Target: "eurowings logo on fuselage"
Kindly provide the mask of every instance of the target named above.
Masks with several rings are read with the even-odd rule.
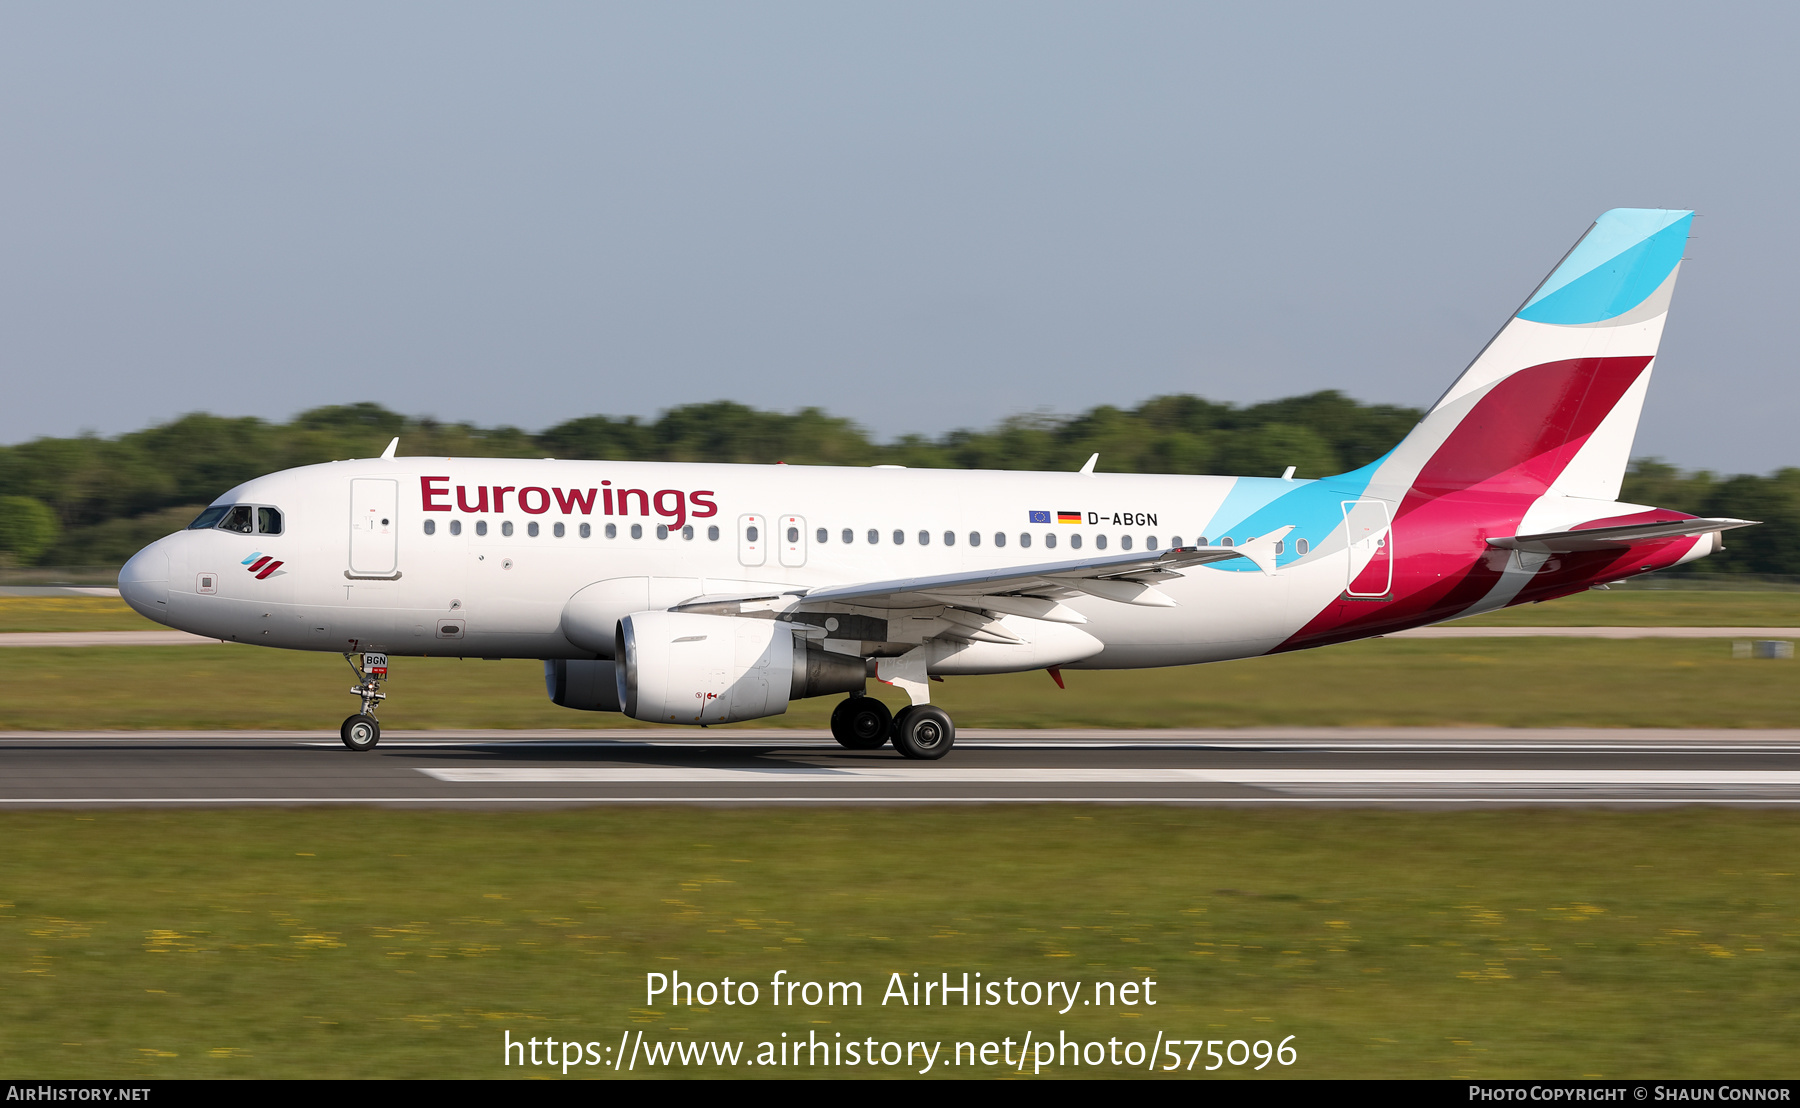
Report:
[[[259,551],[253,553],[241,562],[257,580],[263,580],[275,575],[280,575],[279,571],[284,562],[263,554]]]

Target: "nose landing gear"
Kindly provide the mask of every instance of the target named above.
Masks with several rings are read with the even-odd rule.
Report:
[[[359,682],[348,691],[362,699],[362,710],[344,720],[340,730],[340,737],[345,746],[354,751],[366,751],[376,747],[380,737],[380,727],[375,715],[380,702],[387,697],[379,688],[387,676],[387,657],[383,654],[363,653],[360,666],[351,653],[345,653],[344,658],[351,667]]]

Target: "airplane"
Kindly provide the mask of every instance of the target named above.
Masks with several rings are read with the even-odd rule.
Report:
[[[1614,209],[1600,216],[1396,448],[1360,469],[1324,478],[1100,473],[1093,458],[1075,473],[397,456],[397,438],[378,458],[306,466],[253,479],[219,496],[188,528],[144,547],[119,573],[121,597],[150,620],[223,641],[344,654],[362,706],[341,725],[342,742],[355,751],[376,747],[389,656],[543,659],[548,696],[560,706],[670,724],[709,725],[780,715],[797,699],[843,694],[830,723],[842,746],[937,760],[954,746],[954,720],[930,698],[933,678],[1046,669],[1060,686],[1062,670],[1177,666],[1326,646],[1565,595],[1688,562],[1722,549],[1722,532],[1755,521],[1704,517],[1617,500],[1694,213],[1685,210]],[[871,678],[903,691],[910,703],[894,713],[865,690]]]

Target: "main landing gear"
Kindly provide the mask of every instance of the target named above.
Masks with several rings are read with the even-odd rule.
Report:
[[[942,709],[929,704],[919,704],[905,707],[895,716],[891,740],[895,748],[903,757],[918,760],[934,760],[944,757],[954,744],[955,728],[951,717]]]
[[[345,746],[354,751],[366,751],[374,748],[380,740],[380,727],[375,715],[381,701],[387,698],[379,689],[387,674],[386,655],[364,653],[360,665],[349,652],[343,656],[358,679],[358,684],[348,691],[362,699],[362,711],[345,719],[340,729],[340,737]]]
[[[892,716],[884,703],[872,697],[858,695],[850,697],[839,704],[831,715],[830,726],[834,738],[844,747],[856,750],[870,750],[879,748],[887,743],[893,723]]]
[[[948,753],[954,743],[955,733],[954,723],[947,712],[929,704],[909,705],[893,716],[881,701],[865,696],[853,696],[840,703],[831,715],[831,730],[835,739],[846,748],[858,750],[874,750],[891,741],[895,750],[905,758],[917,760],[936,760]]]

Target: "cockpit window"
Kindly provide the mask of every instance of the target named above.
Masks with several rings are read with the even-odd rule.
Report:
[[[229,509],[227,506],[214,506],[206,508],[186,529],[208,529],[216,525]]]
[[[238,505],[230,508],[225,517],[218,525],[218,529],[248,534],[253,533],[252,508],[246,505]]]
[[[270,507],[259,507],[257,510],[258,532],[262,534],[277,535],[282,533],[283,526],[282,513],[277,509]]]

